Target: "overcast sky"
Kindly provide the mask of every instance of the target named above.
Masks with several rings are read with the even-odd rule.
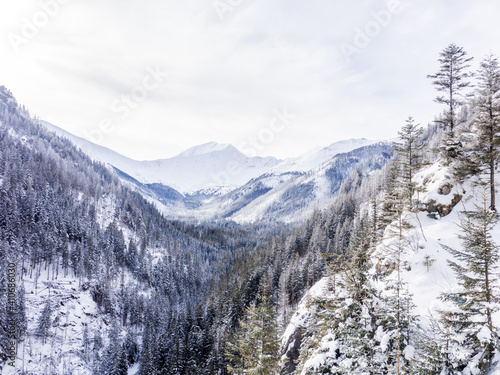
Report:
[[[6,85],[33,114],[62,128],[138,160],[170,157],[191,146],[211,141],[232,144],[249,154],[289,157],[347,138],[385,139],[394,137],[410,113],[419,123],[428,124],[442,108],[432,100],[437,95],[426,76],[438,70],[438,53],[452,41],[475,57],[474,68],[488,52],[500,53],[499,0],[433,0],[136,0],[3,0],[0,4],[0,85]]]

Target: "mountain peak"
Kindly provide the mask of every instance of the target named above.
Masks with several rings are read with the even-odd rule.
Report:
[[[192,147],[177,155],[176,157],[188,157],[199,156],[215,152],[222,152],[241,153],[235,147],[230,144],[222,144],[215,142],[210,142],[203,144]]]

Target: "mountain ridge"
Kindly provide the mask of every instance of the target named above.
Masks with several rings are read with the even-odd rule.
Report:
[[[221,152],[227,150],[231,152],[237,152],[243,155],[237,148],[230,144],[220,143],[212,141],[202,144],[193,146],[178,154],[174,157],[185,157],[198,156],[213,152]]]
[[[97,145],[45,121],[40,121],[41,124],[51,131],[72,141],[93,159],[109,164],[145,184],[160,183],[175,189],[184,194],[192,194],[207,188],[223,188],[240,186],[281,161],[272,157],[248,157],[231,145],[211,142],[191,147],[175,156],[168,158],[154,160],[138,161],[122,155],[117,152],[103,146]]]

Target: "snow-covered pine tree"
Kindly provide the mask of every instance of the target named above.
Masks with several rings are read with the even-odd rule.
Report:
[[[407,200],[403,198],[406,195],[400,195],[400,201],[395,203],[398,209],[398,218],[387,227],[387,233],[389,241],[384,246],[384,250],[387,254],[387,262],[386,266],[394,269],[390,276],[386,281],[388,289],[381,301],[382,306],[381,313],[383,317],[378,329],[384,329],[384,335],[391,340],[381,338],[381,344],[382,350],[388,358],[387,363],[390,363],[390,373],[398,374],[410,374],[410,363],[405,352],[412,343],[410,334],[414,318],[412,314],[413,305],[411,297],[407,289],[407,283],[402,280],[402,270],[403,266],[401,258],[403,254],[409,246],[405,233],[411,227],[404,217],[404,208],[408,206]],[[386,344],[382,344],[385,340]]]
[[[395,159],[399,169],[399,184],[404,195],[404,199],[408,202],[410,210],[414,209],[414,193],[418,190],[414,181],[415,174],[424,164],[422,160],[423,156],[423,151],[425,146],[422,142],[422,137],[424,132],[420,124],[416,124],[412,116],[409,116],[402,128],[398,133],[400,141],[392,143],[395,154]]]
[[[458,108],[464,103],[463,90],[471,86],[469,79],[472,75],[468,70],[473,57],[467,57],[467,53],[460,47],[452,43],[441,51],[439,60],[440,68],[438,72],[427,77],[433,80],[433,84],[438,92],[444,92],[443,96],[437,96],[434,100],[438,103],[443,104],[447,107],[444,118],[436,121],[451,131],[458,125],[456,117]]]
[[[45,344],[52,322],[52,307],[50,299],[47,299],[45,303],[44,307],[38,320],[37,328],[36,332],[38,336],[42,338],[43,343]]]
[[[389,230],[389,234],[402,238],[404,230],[409,228],[408,223],[403,218],[404,212],[409,211],[414,211],[418,209],[418,201],[413,197],[418,190],[414,181],[415,174],[421,169],[424,164],[422,160],[424,147],[421,139],[423,131],[420,125],[414,123],[414,119],[410,116],[399,133],[400,141],[393,144],[394,154],[394,158],[388,166],[385,183],[385,192],[383,206],[382,220]]]
[[[383,354],[387,357],[386,361],[388,373],[401,375],[404,374],[413,374],[413,362],[415,346],[415,328],[416,317],[413,312],[415,306],[408,288],[408,284],[401,279],[401,271],[396,270],[398,279],[387,281],[388,293],[384,294],[381,299],[381,304],[379,313],[381,317],[379,330],[383,329],[384,334],[388,339],[385,346],[383,335],[379,335],[380,345],[377,349],[379,353],[381,348]]]
[[[87,323],[84,327],[82,335],[82,336],[83,358],[86,363],[89,361],[90,353],[91,342],[89,334],[88,324]]]
[[[494,55],[491,54],[481,62],[478,74],[478,85],[473,103],[473,114],[471,124],[472,128],[471,141],[467,146],[465,155],[457,159],[453,167],[455,176],[460,180],[464,180],[472,175],[480,175],[479,184],[485,184],[489,187],[490,205],[490,209],[496,210],[495,193],[495,173],[500,154],[500,66],[498,60]],[[485,173],[487,178],[483,178]]]
[[[416,208],[418,202],[414,200],[414,194],[417,190],[414,180],[414,176],[424,164],[422,160],[423,156],[424,146],[422,139],[423,131],[420,125],[416,124],[411,116],[406,121],[399,133],[400,141],[393,143],[394,157],[387,167],[384,186],[384,196],[382,204],[382,213],[380,219],[382,226],[386,226],[399,219],[400,214],[406,210],[412,210]]]
[[[95,330],[92,342],[93,342],[92,355],[92,365],[95,372],[96,372],[100,369],[99,368],[101,357],[101,350],[103,346],[103,344],[102,335],[100,330]]]
[[[398,218],[398,214],[400,197],[401,192],[398,188],[398,180],[400,176],[400,170],[398,164],[395,159],[392,159],[387,167],[387,171],[385,177],[383,198],[382,205],[382,212],[380,218],[382,228],[385,227]]]
[[[445,249],[453,255],[456,260],[449,262],[459,282],[460,290],[443,294],[442,299],[450,302],[454,307],[448,311],[442,311],[444,323],[457,335],[453,337],[448,354],[449,363],[453,363],[454,369],[461,371],[468,369],[479,368],[484,374],[491,368],[494,355],[498,352],[499,344],[498,330],[493,324],[492,317],[500,309],[498,295],[499,275],[497,271],[500,258],[500,247],[493,241],[492,232],[499,219],[497,213],[489,209],[487,193],[483,192],[483,206],[475,205],[475,210],[463,212],[460,223],[462,248],[458,250],[444,245]]]
[[[124,347],[120,345],[119,350],[119,361],[116,370],[113,375],[126,375],[128,374],[128,370],[129,364],[127,354]]]
[[[19,340],[23,338],[27,331],[28,326],[28,322],[26,314],[26,303],[25,290],[24,283],[22,282],[17,292],[17,296],[16,300],[17,304],[16,321],[16,336]]]
[[[409,212],[416,210],[418,205],[414,195],[417,190],[413,180],[415,173],[423,166],[422,159],[423,147],[421,143],[422,131],[419,125],[416,125],[410,116],[399,133],[401,141],[394,145],[395,156],[392,164],[389,168],[388,175],[390,184],[386,184],[386,189],[391,189],[387,193],[384,205],[390,207],[392,220],[386,228],[387,243],[382,248],[387,255],[386,266],[393,269],[392,276],[386,280],[388,287],[388,291],[382,300],[383,310],[382,322],[377,329],[381,330],[377,336],[382,336],[380,345],[389,365],[391,373],[400,374],[410,373],[411,364],[408,358],[412,357],[405,351],[412,350],[412,338],[410,334],[414,320],[412,313],[413,305],[411,297],[407,289],[407,285],[402,278],[402,255],[410,247],[405,232],[412,227],[404,216]]]
[[[452,367],[450,363],[447,363],[447,354],[451,338],[450,331],[443,323],[443,321],[432,316],[429,316],[429,329],[427,330],[421,328],[415,331],[415,341],[418,349],[415,354],[414,365],[414,370],[416,374],[429,375],[435,374],[444,375],[450,375],[453,373],[448,370]]]
[[[116,321],[113,323],[109,333],[108,340],[109,342],[102,359],[99,373],[103,375],[126,375],[128,371],[128,362],[126,354],[120,338],[120,329]]]
[[[455,158],[460,152],[461,145],[455,138],[455,128],[460,124],[457,115],[457,109],[465,103],[463,92],[472,85],[469,80],[472,76],[468,69],[473,58],[467,57],[467,53],[460,47],[452,43],[441,51],[439,60],[440,66],[439,71],[432,75],[428,75],[437,91],[444,93],[435,98],[435,102],[446,105],[446,109],[443,116],[439,119],[435,121],[442,125],[447,131],[443,139],[443,146],[446,158]]]
[[[383,234],[383,221],[381,217],[382,213],[381,212],[381,208],[377,199],[377,194],[373,194],[375,195],[370,199],[369,205],[370,211],[370,244],[373,248],[378,244]]]
[[[336,359],[335,363],[330,370],[333,374],[343,374],[382,373],[383,366],[375,355],[375,341],[374,336],[376,323],[378,320],[376,308],[375,291],[370,280],[368,272],[370,268],[370,259],[369,255],[370,245],[370,230],[366,224],[358,232],[353,234],[338,284],[346,292],[334,306],[332,326],[335,327],[334,334],[339,346],[340,358]]]
[[[151,375],[155,373],[155,368],[156,364],[154,358],[155,360],[155,338],[153,333],[153,329],[149,323],[150,322],[146,322],[146,326],[144,332],[141,351],[140,362],[139,375]]]

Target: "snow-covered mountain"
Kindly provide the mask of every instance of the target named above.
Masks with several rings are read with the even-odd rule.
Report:
[[[176,325],[183,319],[179,312],[187,305],[206,304],[206,296],[215,277],[211,265],[223,251],[232,251],[233,247],[214,246],[199,236],[187,235],[162,215],[138,193],[131,190],[106,168],[94,163],[68,141],[39,126],[4,87],[0,87],[0,275],[6,275],[9,264],[9,278],[0,276],[0,375],[29,374],[67,374],[82,375],[111,373],[111,361],[100,361],[112,351],[113,346],[129,349],[120,373],[136,374],[139,345],[144,343],[143,322],[159,327],[152,317],[142,315],[153,306],[163,310],[153,315],[168,319],[175,312]],[[167,278],[161,292],[152,286],[163,277]],[[175,343],[178,339],[174,330],[169,330],[168,335]],[[7,290],[13,307],[7,309]],[[21,235],[32,240],[22,242]],[[6,332],[7,317],[11,323]],[[90,352],[98,354],[91,359]],[[185,373],[198,373],[195,369]]]
[[[163,362],[154,365],[170,373],[203,374],[198,369],[207,368],[208,360],[190,346],[179,347],[178,343],[184,340],[185,327],[200,338],[200,326],[208,328],[203,337],[213,337],[203,317],[203,308],[208,305],[210,288],[220,281],[221,268],[238,248],[253,245],[256,241],[252,233],[210,226],[196,226],[170,221],[142,196],[129,188],[130,183],[120,179],[111,169],[93,162],[68,141],[43,128],[15,100],[9,91],[0,86],[0,276],[0,334],[0,374],[69,374],[80,375],[122,373],[136,374],[146,360],[141,353],[149,342],[146,325],[153,328],[169,351],[168,358],[178,357],[175,363],[165,356]],[[197,318],[200,325],[191,323],[191,309],[202,312]],[[108,156],[120,157],[111,151]]]
[[[329,147],[308,153],[301,157],[288,160],[239,188],[204,205],[202,209],[206,211],[212,210],[216,212],[216,216],[230,219],[240,223],[263,222],[283,222],[288,223],[304,221],[316,209],[322,209],[330,205],[341,185],[355,170],[359,171],[361,177],[367,175],[374,170],[380,169],[389,159],[392,155],[392,150],[390,144],[382,142],[374,142],[362,139],[335,143]],[[351,150],[348,152],[337,152],[340,150]],[[358,147],[365,144],[368,146]]]
[[[112,166],[120,177],[137,188],[146,196],[161,205],[161,209],[169,216],[193,220],[203,220],[224,219],[244,223],[263,221],[299,222],[305,220],[314,209],[322,209],[330,204],[342,182],[356,169],[361,169],[361,175],[382,167],[392,154],[390,143],[361,139],[353,139],[336,142],[326,147],[313,150],[297,157],[281,160],[271,157],[248,157],[231,145],[212,142],[193,147],[171,158],[151,161],[135,161],[111,150],[75,136],[51,124],[42,122],[48,129],[70,140],[92,158]]]
[[[193,194],[201,190],[216,192],[221,189],[226,190],[241,186],[251,179],[260,175],[281,161],[272,157],[248,157],[231,145],[212,142],[193,147],[171,158],[148,161],[139,161],[131,159],[102,146],[95,144],[61,129],[49,123],[42,121],[41,123],[50,130],[59,135],[67,138],[95,160],[111,165],[144,184],[161,184],[174,189],[183,194]]]

